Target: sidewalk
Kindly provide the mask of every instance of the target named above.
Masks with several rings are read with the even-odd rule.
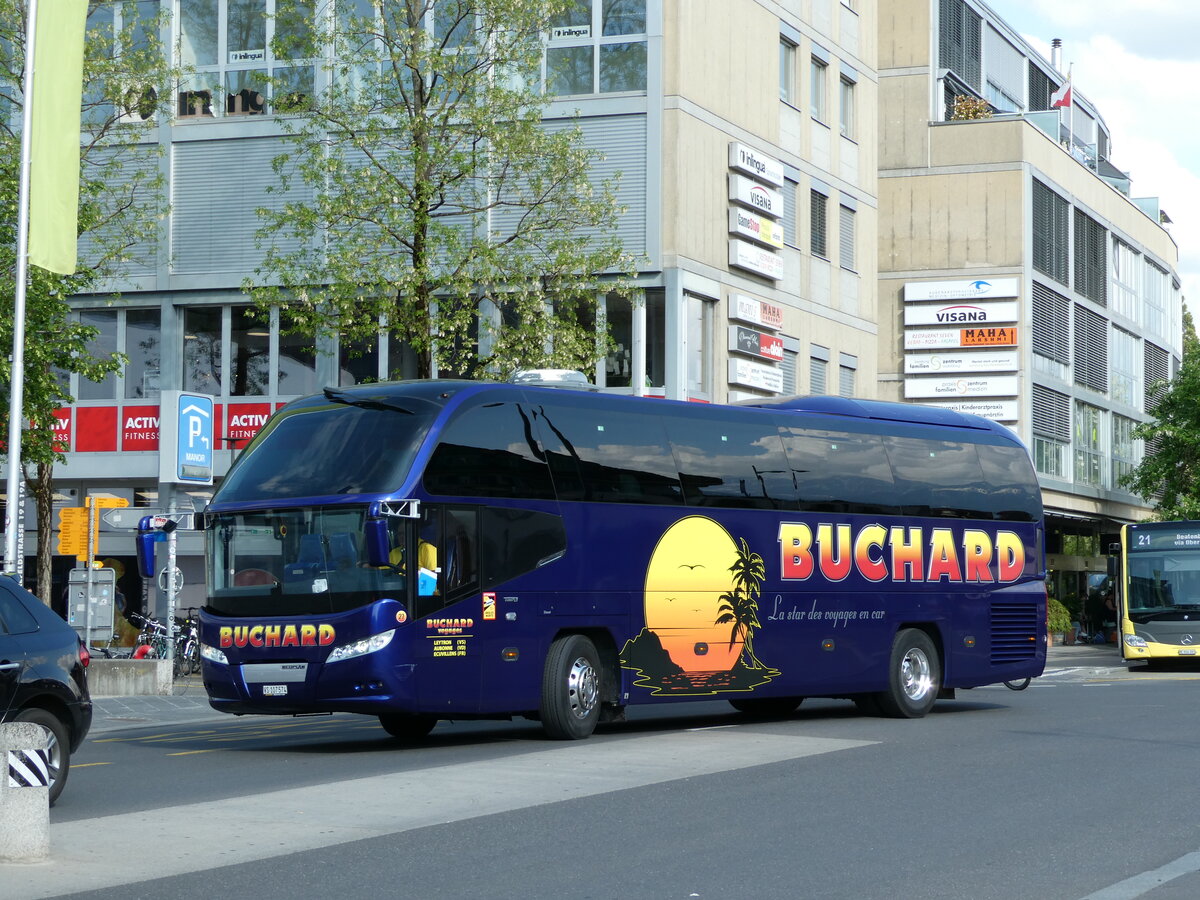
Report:
[[[171,696],[137,696],[93,698],[93,720],[89,733],[91,737],[118,729],[140,726],[183,725],[215,720],[229,720],[230,716],[212,709],[208,702],[200,677],[195,675],[175,679]]]

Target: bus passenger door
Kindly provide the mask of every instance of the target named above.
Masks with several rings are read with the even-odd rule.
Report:
[[[413,655],[417,668],[419,701],[423,712],[438,715],[473,712],[479,709],[481,686],[481,644],[478,636],[480,622],[477,512],[473,509],[424,504],[412,552],[417,562],[414,610],[417,630]]]

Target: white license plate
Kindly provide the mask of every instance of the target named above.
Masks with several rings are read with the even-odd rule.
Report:
[[[1187,649],[1183,649],[1179,650],[1179,656],[1192,656],[1196,655],[1196,649],[1192,648]]]
[[[285,696],[288,691],[288,686],[285,684],[270,684],[266,685],[263,685],[263,692],[264,696]]]

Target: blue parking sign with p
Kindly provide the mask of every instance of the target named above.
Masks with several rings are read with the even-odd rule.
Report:
[[[179,397],[177,428],[177,476],[179,481],[210,484],[213,476],[214,404],[212,396],[181,393]]]

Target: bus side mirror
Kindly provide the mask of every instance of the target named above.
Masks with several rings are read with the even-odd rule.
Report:
[[[1119,559],[1115,556],[1109,556],[1107,559],[1107,574],[1114,578],[1119,575]]]
[[[365,521],[364,530],[364,547],[368,564],[375,568],[385,567],[389,565],[390,546],[388,524],[386,519],[380,518],[369,518]]]
[[[156,541],[155,531],[150,524],[151,517],[147,516],[140,520],[135,541],[136,554],[139,573],[143,578],[154,578],[154,545]]]

